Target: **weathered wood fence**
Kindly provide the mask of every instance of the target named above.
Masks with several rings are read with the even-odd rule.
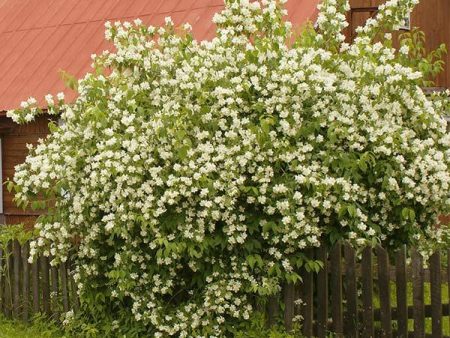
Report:
[[[317,274],[305,270],[301,272],[303,284],[297,287],[287,285],[283,291],[284,309],[284,325],[290,330],[294,316],[299,315],[303,316],[302,332],[305,337],[428,337],[438,338],[443,336],[443,317],[450,315],[448,296],[443,304],[442,287],[448,288],[450,295],[450,249],[444,262],[439,251],[431,256],[426,269],[421,254],[412,249],[411,257],[407,257],[406,247],[391,255],[381,247],[374,249],[366,248],[358,258],[353,249],[346,245],[339,244],[330,250],[322,248],[310,253],[311,256],[324,262],[324,269]],[[431,300],[430,304],[425,304],[425,283],[429,283]],[[279,307],[276,301],[269,303],[269,319]],[[431,318],[431,333],[425,331],[425,318]],[[302,306],[296,306],[294,301],[298,298],[302,298]],[[408,304],[408,293],[412,292],[412,304]],[[413,320],[413,325],[408,326],[409,320]]]
[[[18,241],[13,241],[6,246],[0,249],[0,312],[8,318],[21,319],[27,322],[34,314],[44,314],[57,318],[60,313],[69,311],[70,309],[77,310],[79,305],[74,282],[69,272],[68,264],[61,264],[58,268],[49,266],[49,257],[40,257],[31,264],[28,262],[29,254],[29,242],[21,246]]]
[[[375,249],[366,248],[359,257],[352,248],[339,244],[330,250],[323,248],[308,252],[311,257],[324,262],[324,268],[318,273],[308,272],[303,268],[301,272],[303,283],[297,286],[287,285],[284,289],[282,295],[270,297],[267,306],[267,314],[269,326],[282,318],[287,329],[291,329],[294,325],[293,319],[298,315],[302,316],[301,327],[302,334],[307,337],[427,337],[443,337],[442,329],[443,317],[447,315],[450,326],[450,306],[447,296],[444,304],[441,292],[444,284],[450,295],[450,249],[443,261],[439,252],[431,256],[426,269],[421,256],[415,250],[409,258],[405,247],[390,256],[381,246]],[[0,310],[5,316],[16,319],[29,320],[33,314],[40,313],[55,316],[70,309],[77,310],[79,306],[74,283],[68,264],[63,264],[57,268],[49,266],[49,258],[41,257],[32,264],[28,263],[29,243],[21,245],[16,241],[11,243],[5,248],[0,248]],[[425,304],[425,283],[430,285],[431,304]],[[431,318],[431,332],[425,333],[425,318]],[[408,304],[408,293],[412,290],[412,304]],[[413,325],[408,326],[408,320],[413,320]],[[303,300],[300,305],[295,301],[299,299]]]

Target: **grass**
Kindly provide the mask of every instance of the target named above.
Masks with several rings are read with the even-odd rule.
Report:
[[[449,296],[448,287],[447,283],[441,283],[441,294],[442,304],[449,303]],[[449,337],[450,333],[450,318],[447,316],[443,316],[442,319],[443,334]],[[431,304],[431,300],[430,283],[424,283],[424,300],[425,304]],[[393,282],[391,282],[390,292],[391,296],[391,307],[396,307],[396,284]],[[412,283],[409,282],[407,286],[407,300],[408,306],[413,306],[413,294]],[[426,333],[431,334],[431,326],[432,328],[431,318],[425,318],[425,327]],[[380,303],[378,295],[374,295],[374,308],[379,308]],[[410,318],[408,323],[409,331],[413,331],[414,327],[414,321]]]
[[[0,316],[0,338],[60,338],[65,337],[56,326],[52,323],[42,318],[36,318],[33,320],[33,324],[27,324],[17,321],[12,321]]]

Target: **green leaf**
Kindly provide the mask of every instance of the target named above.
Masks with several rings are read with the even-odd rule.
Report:
[[[360,169],[363,173],[367,172],[368,167],[366,162],[364,161],[366,160],[360,159],[362,160],[358,161],[358,165]]]
[[[347,212],[347,207],[348,206],[344,205],[339,209],[338,216],[338,218],[341,219],[344,217]]]
[[[416,217],[415,211],[413,209],[405,207],[405,208],[402,209],[401,213],[401,217],[403,220],[407,220],[414,221]]]
[[[348,212],[351,217],[356,217],[357,213],[357,210],[355,206],[353,205],[349,205],[347,208]]]
[[[12,181],[8,181],[5,183],[6,185],[7,190],[10,194],[13,189],[14,187],[14,182]]]
[[[177,152],[178,156],[181,160],[183,160],[187,158],[187,154],[190,147],[186,146],[181,146],[178,150]]]
[[[251,269],[253,269],[255,265],[256,261],[255,257],[252,255],[247,256],[247,259],[246,259]]]

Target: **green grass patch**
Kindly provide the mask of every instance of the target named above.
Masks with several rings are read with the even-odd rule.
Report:
[[[47,319],[41,318],[35,318],[32,323],[28,324],[22,322],[9,320],[4,318],[3,316],[0,316],[0,338],[61,338],[65,335],[58,329],[56,325]]]
[[[449,296],[448,287],[447,283],[441,285],[441,294],[442,304],[449,303]],[[392,308],[397,306],[396,291],[396,286],[395,282],[391,282],[390,288],[391,302],[391,306]],[[431,298],[430,283],[426,282],[428,283],[424,283],[424,304],[431,304]],[[443,316],[442,320],[443,332],[444,335],[450,335],[450,318],[447,316]],[[408,281],[407,288],[407,302],[408,306],[413,306],[413,292],[412,283]],[[431,318],[425,318],[425,325],[426,333],[431,334],[432,323],[431,322]],[[374,308],[379,308],[380,304],[379,295],[375,293],[373,303],[374,301]],[[413,331],[414,327],[414,321],[411,319],[408,320],[409,331]],[[396,321],[393,321],[393,325],[396,325]]]

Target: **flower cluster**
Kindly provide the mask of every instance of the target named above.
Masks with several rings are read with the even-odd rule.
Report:
[[[323,35],[318,35],[318,40],[328,43],[336,42],[339,44],[346,40],[343,31],[349,24],[346,19],[345,13],[350,10],[349,0],[324,0],[318,5],[319,13],[316,23],[318,27],[321,31]]]
[[[365,36],[372,37],[384,29],[391,30],[398,30],[404,23],[404,21],[414,8],[419,2],[419,0],[390,0],[385,3],[380,5],[378,8],[378,12],[375,18],[368,19],[365,25],[357,28],[357,32]]]
[[[95,71],[78,82],[79,96],[73,104],[61,104],[61,122],[42,143],[36,146],[14,175],[19,204],[45,197],[52,209],[39,220],[40,237],[30,249],[54,256],[53,265],[65,260],[75,247],[78,282],[81,298],[88,304],[90,295],[96,295],[92,312],[101,300],[114,317],[114,308],[129,308],[135,322],[144,325],[154,337],[219,337],[236,321],[248,319],[252,311],[251,294],[268,295],[278,291],[282,282],[298,282],[297,270],[304,262],[304,249],[345,238],[356,246],[381,241],[392,246],[430,237],[438,215],[449,210],[450,158],[450,137],[446,132],[446,123],[440,114],[448,103],[442,97],[428,98],[419,86],[422,73],[402,63],[402,57],[388,44],[361,37],[357,43],[344,47],[341,32],[345,25],[346,1],[325,0],[321,8],[319,32],[307,29],[302,36],[311,36],[314,43],[285,44],[291,39],[291,25],[283,21],[282,1],[228,0],[225,9],[214,18],[218,28],[214,40],[197,42],[187,30],[178,35],[170,18],[163,27],[146,27],[141,21],[107,24],[106,37],[114,43],[115,51],[94,56]],[[412,1],[390,1],[378,19],[399,20]],[[17,121],[29,121],[28,113],[41,113],[33,103],[8,114]],[[375,25],[371,22],[362,31],[369,35]]]

